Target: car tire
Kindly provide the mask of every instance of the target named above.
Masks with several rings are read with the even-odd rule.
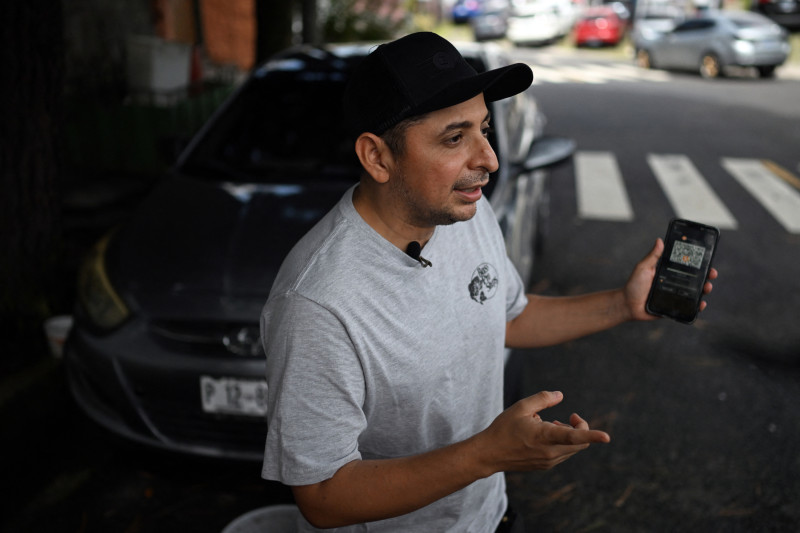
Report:
[[[652,59],[651,53],[647,50],[643,49],[639,49],[636,53],[636,63],[640,68],[647,69],[654,69],[655,65]]]
[[[712,79],[724,76],[723,75],[723,67],[718,55],[712,52],[708,52],[703,54],[700,61],[699,72],[702,77],[706,79]]]
[[[775,73],[776,66],[771,65],[769,66],[761,66],[757,67],[758,73],[759,73],[759,77],[764,78],[770,78],[774,77]]]

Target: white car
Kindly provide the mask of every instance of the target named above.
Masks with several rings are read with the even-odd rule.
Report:
[[[570,0],[515,0],[512,4],[512,15],[508,21],[507,38],[516,45],[538,45],[551,43],[565,36],[569,33],[577,18],[577,12]]]

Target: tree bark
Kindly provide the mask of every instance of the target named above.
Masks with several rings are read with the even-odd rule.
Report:
[[[62,172],[61,138],[64,67],[63,15],[60,1],[45,0],[5,1],[0,9],[0,54],[4,80],[0,94],[0,221],[0,319],[4,320],[4,328],[26,318],[42,318],[53,311],[52,292],[59,240],[60,200],[58,185]]]
[[[256,0],[256,30],[257,34],[256,53],[256,66],[260,65],[275,53],[288,47],[292,44],[292,27],[294,4],[294,0],[283,0],[279,1],[269,0]]]

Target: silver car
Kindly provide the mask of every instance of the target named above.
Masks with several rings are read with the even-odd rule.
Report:
[[[366,44],[320,48],[299,47],[280,54],[255,71],[197,135],[180,158],[173,173],[165,177],[126,222],[99,242],[80,272],[78,304],[64,356],[70,390],[80,407],[97,423],[127,439],[182,453],[256,459],[264,453],[266,397],[265,362],[258,335],[258,318],[282,259],[294,244],[346,191],[361,175],[352,140],[344,131],[341,99],[351,68],[372,48]],[[485,190],[504,233],[508,252],[526,281],[532,269],[536,244],[540,243],[548,212],[547,166],[568,158],[574,149],[572,140],[543,136],[545,120],[529,90],[491,105],[493,131],[489,136],[501,166]],[[479,71],[496,68],[508,62],[499,45],[468,43],[461,47],[462,54]]]
[[[790,46],[787,31],[760,14],[748,12],[727,12],[720,11],[706,13],[679,23],[671,30],[661,33],[654,33],[635,42],[636,63],[643,68],[657,68],[683,70],[696,70],[705,78],[713,78],[724,75],[728,66],[755,67],[761,77],[771,77],[777,67],[785,62],[790,52]]]

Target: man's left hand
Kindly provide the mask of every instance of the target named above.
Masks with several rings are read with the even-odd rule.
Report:
[[[655,275],[657,264],[664,250],[663,240],[659,238],[652,249],[635,267],[624,288],[625,300],[632,320],[654,320],[659,318],[646,312],[645,306]],[[719,272],[711,267],[702,293],[707,294],[711,292],[713,288],[711,281],[717,278]],[[701,301],[699,308],[700,312],[707,306],[707,302]]]

